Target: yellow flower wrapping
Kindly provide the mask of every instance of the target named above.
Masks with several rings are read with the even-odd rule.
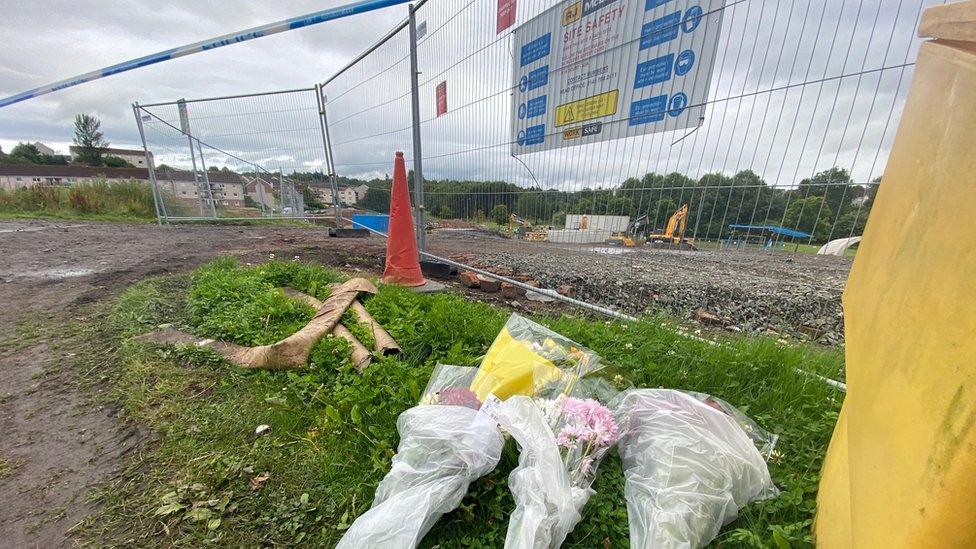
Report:
[[[471,385],[471,389],[482,402],[490,392],[503,401],[513,395],[533,396],[536,390],[551,381],[560,379],[564,374],[552,362],[535,352],[526,344],[513,338],[506,328],[501,331],[489,349]]]

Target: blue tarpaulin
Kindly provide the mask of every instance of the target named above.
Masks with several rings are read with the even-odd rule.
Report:
[[[748,225],[730,224],[729,229],[736,229],[742,231],[750,231],[758,233],[767,232],[781,236],[797,238],[808,238],[812,235],[802,231],[790,229],[778,226],[766,225]]]
[[[389,229],[389,215],[385,214],[354,214],[351,219],[353,223],[354,228],[366,228],[383,233],[388,233]]]

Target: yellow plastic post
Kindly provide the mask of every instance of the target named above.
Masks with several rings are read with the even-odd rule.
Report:
[[[976,547],[976,224],[976,0],[929,8],[923,15],[919,36],[935,38],[921,46],[911,88],[878,195],[844,293],[848,393],[829,448],[821,479],[815,533],[820,547]]]

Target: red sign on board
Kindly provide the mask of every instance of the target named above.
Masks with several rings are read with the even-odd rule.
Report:
[[[446,80],[436,86],[436,108],[437,116],[444,115],[447,111],[447,91]]]
[[[501,32],[514,25],[516,18],[516,0],[497,0],[497,15],[496,34]]]

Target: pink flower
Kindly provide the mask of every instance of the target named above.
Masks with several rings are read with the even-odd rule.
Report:
[[[468,389],[463,387],[453,387],[443,389],[438,392],[439,400],[438,404],[445,405],[450,405],[468,407],[476,410],[480,409],[481,403],[478,399],[475,393]]]
[[[565,424],[557,436],[557,444],[566,448],[573,446],[581,442],[589,444],[597,448],[608,447],[617,441],[619,434],[619,429],[609,409],[593,399],[582,399],[570,397],[565,400],[563,407],[563,417]]]

